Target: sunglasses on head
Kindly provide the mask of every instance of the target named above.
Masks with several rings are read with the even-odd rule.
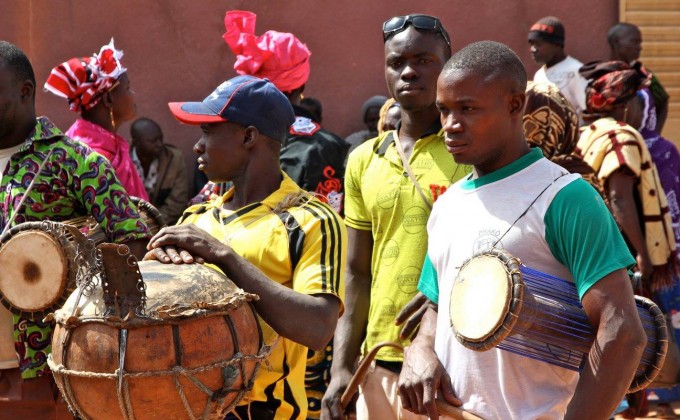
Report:
[[[441,34],[449,46],[451,46],[448,34],[437,18],[428,15],[414,14],[416,15],[399,16],[391,18],[383,23],[383,40],[386,41],[389,37],[406,29],[409,23],[416,29],[425,30],[430,30],[435,31]]]

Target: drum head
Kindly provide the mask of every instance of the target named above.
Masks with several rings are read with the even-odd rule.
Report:
[[[451,325],[458,339],[474,342],[482,342],[492,335],[502,326],[510,307],[512,287],[511,277],[502,261],[494,255],[480,255],[467,261],[461,268],[456,278],[452,289],[449,309]]]
[[[2,270],[0,274],[0,299],[5,306],[16,314],[42,312],[59,302],[67,283],[69,262],[58,239],[42,231],[23,231],[12,237],[0,247],[0,266]]]

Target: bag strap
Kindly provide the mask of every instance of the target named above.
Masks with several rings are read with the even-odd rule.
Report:
[[[396,148],[401,159],[403,166],[410,178],[423,201],[429,210],[432,210],[432,205],[427,198],[416,179],[414,174],[409,164],[399,138],[396,129],[393,133]]]

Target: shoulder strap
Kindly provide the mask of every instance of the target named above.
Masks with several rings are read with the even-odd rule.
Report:
[[[426,197],[415,177],[409,164],[399,138],[396,129],[393,134],[394,135],[395,145],[404,167],[406,171],[423,201],[429,210],[432,210],[432,206]]]

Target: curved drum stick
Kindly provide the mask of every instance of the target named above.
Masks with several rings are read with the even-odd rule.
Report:
[[[372,362],[380,349],[384,347],[392,347],[403,352],[403,347],[401,344],[392,342],[381,342],[371,349],[364,359],[360,363],[341,399],[341,405],[344,410],[352,399],[357,391],[360,383],[364,380]],[[439,413],[450,417],[455,420],[482,420],[481,418],[471,413],[465,411],[448,403],[443,400],[438,398],[436,401],[437,408]]]

